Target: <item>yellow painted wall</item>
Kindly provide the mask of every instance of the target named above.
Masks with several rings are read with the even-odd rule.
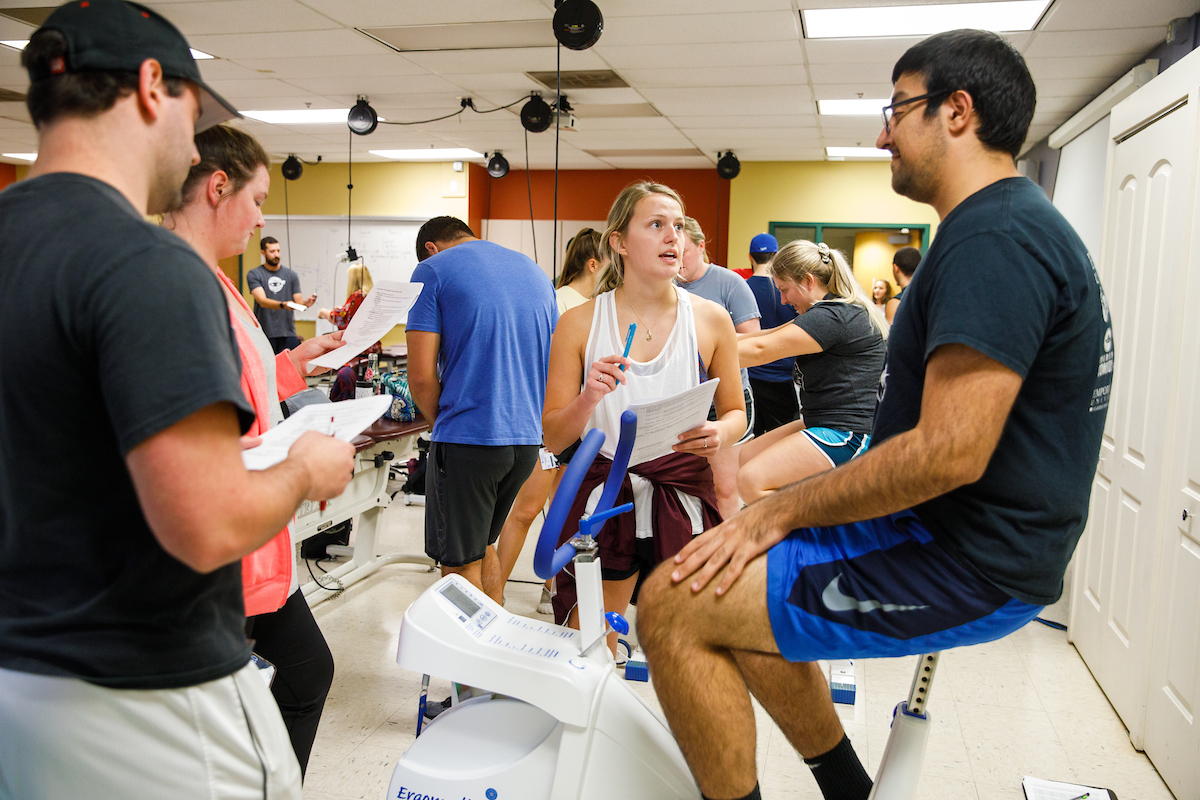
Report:
[[[468,216],[467,186],[468,172],[452,173],[449,163],[365,163],[353,165],[352,179],[354,188],[351,209],[354,215],[424,217],[451,215],[466,220]],[[347,165],[343,163],[305,164],[301,179],[287,183],[287,209],[290,214],[342,216],[347,214]],[[263,208],[263,214],[285,214],[284,181],[278,163],[271,168],[271,192]],[[249,298],[244,275],[261,263],[259,238],[257,232],[248,243],[243,266],[243,292]],[[403,326],[398,326],[381,340],[384,345],[404,343]],[[296,324],[298,335],[306,338],[314,335],[315,322],[298,320]],[[449,180],[458,180],[458,186],[451,190]],[[327,306],[328,298],[321,298],[318,305]]]
[[[882,278],[892,285],[893,295],[900,290],[894,279],[892,269],[892,260],[896,250],[906,245],[889,244],[888,235],[896,235],[892,232],[876,231],[867,231],[856,234],[853,258],[853,267],[856,278],[870,296],[875,281]],[[921,244],[919,230],[913,230],[910,236],[910,245],[920,248]]]
[[[750,239],[755,235],[769,230],[769,222],[928,224],[935,231],[939,219],[931,208],[895,194],[890,185],[890,165],[884,162],[744,162],[739,176],[731,182],[729,234],[729,267],[747,266]]]

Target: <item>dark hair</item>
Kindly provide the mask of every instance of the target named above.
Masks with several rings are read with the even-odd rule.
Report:
[[[51,67],[52,62],[67,58],[68,42],[58,30],[38,30],[21,53],[21,64],[31,76],[31,83],[27,92],[26,105],[35,127],[40,128],[64,116],[92,117],[109,110],[119,100],[137,91],[139,79],[138,73],[129,71],[91,71],[55,74]],[[181,97],[188,82],[181,78],[163,77],[169,97]],[[50,75],[39,80],[33,80],[32,75]]]
[[[905,246],[897,250],[893,257],[893,264],[898,267],[906,277],[911,278],[913,274],[919,265],[922,257],[920,252],[917,248],[910,246]]]
[[[197,188],[215,172],[222,171],[229,177],[235,195],[252,179],[258,167],[270,167],[270,157],[254,137],[236,128],[224,124],[214,126],[196,135],[194,140],[201,160],[190,169],[182,189],[182,196],[185,203],[190,202]]]
[[[260,250],[265,250],[268,245],[278,243],[277,239],[271,236],[266,236],[261,238],[260,243]]]
[[[977,137],[985,147],[1017,156],[1029,129],[1036,103],[1036,88],[1023,57],[1009,42],[997,34],[980,30],[962,29],[934,35],[911,47],[895,65],[892,75],[893,85],[904,73],[922,77],[928,93],[945,93],[940,103],[935,96],[926,105],[925,117],[931,118],[936,115],[941,104],[953,91],[962,90],[971,95],[978,120]]]
[[[760,253],[749,253],[750,257],[755,264],[760,266],[769,263],[777,253],[771,252],[762,252]]]
[[[589,261],[594,259],[599,262],[603,260],[600,250],[602,238],[600,232],[590,228],[584,228],[574,237],[568,245],[564,259],[563,270],[558,279],[557,288],[569,285],[584,272]]]
[[[474,233],[469,226],[460,219],[450,216],[441,216],[430,219],[422,225],[417,235],[416,250],[418,261],[423,261],[430,256],[425,247],[426,243],[452,242],[464,236],[475,237]]]

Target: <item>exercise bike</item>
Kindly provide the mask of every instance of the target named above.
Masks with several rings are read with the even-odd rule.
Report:
[[[445,575],[407,609],[400,629],[397,661],[402,668],[484,689],[487,693],[459,701],[428,724],[395,767],[386,796],[395,800],[610,800],[699,800],[700,792],[667,723],[621,678],[607,645],[608,632],[628,633],[628,623],[616,612],[604,614],[601,569],[595,535],[607,519],[634,509],[631,503],[613,507],[625,476],[637,426],[636,414],[628,409],[622,416],[619,443],[596,510],[580,521],[579,534],[556,550],[555,545],[577,491],[606,437],[600,430],[589,431],[566,470],[539,536],[534,561],[536,575],[546,580],[574,561],[580,630],[573,630],[512,614],[458,575]],[[913,800],[930,722],[924,708],[937,659],[935,654],[922,657],[908,702],[899,704],[871,800]]]

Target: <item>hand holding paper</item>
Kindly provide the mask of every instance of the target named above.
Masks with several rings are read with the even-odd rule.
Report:
[[[388,281],[379,281],[368,293],[344,332],[342,346],[308,362],[307,368],[310,373],[321,367],[336,369],[377,342],[393,327],[404,320],[409,310],[419,297],[423,284]]]
[[[322,403],[305,406],[282,423],[261,436],[261,445],[242,452],[243,462],[248,471],[266,469],[285,460],[292,445],[308,430],[326,433],[342,441],[349,442],[379,418],[390,406],[392,399],[390,395],[379,395],[361,399],[330,404]]]
[[[716,378],[672,396],[632,404],[628,406],[638,413],[637,434],[629,463],[635,465],[672,453],[679,435],[702,425],[706,420],[720,379]]]

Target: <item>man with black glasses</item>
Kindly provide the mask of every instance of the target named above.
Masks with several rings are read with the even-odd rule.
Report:
[[[1013,164],[1034,113],[1035,87],[1020,53],[996,34],[965,30],[936,35],[911,48],[893,68],[894,93],[876,146],[890,150],[893,190],[934,207],[942,221],[936,238],[907,290],[904,308],[891,332],[870,451],[844,465],[778,491],[699,537],[647,581],[639,605],[639,631],[664,711],[706,798],[759,798],[755,767],[755,723],[749,693],[758,698],[809,765],[827,800],[866,800],[872,785],[835,713],[818,659],[899,656],[994,640],[1022,626],[1061,594],[1063,573],[1085,524],[1111,383],[1112,333],[1103,291],[1082,242],[1037,186],[1019,175]]]

